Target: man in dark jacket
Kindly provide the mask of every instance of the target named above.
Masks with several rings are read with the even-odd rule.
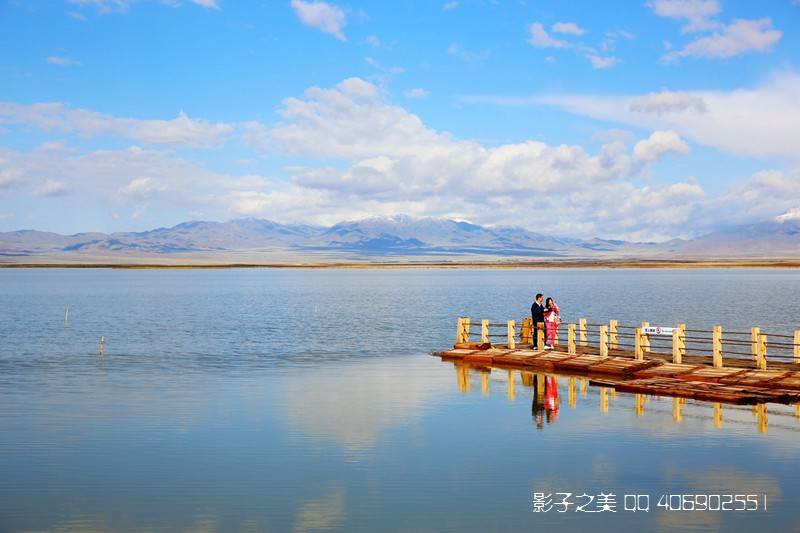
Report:
[[[534,301],[531,307],[531,311],[533,332],[533,348],[538,350],[538,337],[537,326],[542,329],[544,326],[544,317],[543,294],[537,293]]]

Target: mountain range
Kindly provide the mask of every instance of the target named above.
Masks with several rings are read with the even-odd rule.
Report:
[[[676,239],[665,242],[630,242],[621,240],[561,238],[539,234],[521,228],[485,226],[451,219],[395,215],[341,222],[329,227],[303,224],[284,224],[256,218],[241,218],[225,222],[189,221],[170,227],[138,232],[60,234],[33,230],[23,230],[0,233],[0,262],[26,262],[36,259],[74,262],[158,258],[214,260],[273,260],[293,262],[315,260],[375,260],[404,258],[462,260],[466,258],[639,259],[691,258],[696,259],[742,258],[800,258],[800,218],[778,219],[719,231],[689,240]]]

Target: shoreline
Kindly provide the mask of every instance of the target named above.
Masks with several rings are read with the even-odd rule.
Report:
[[[582,260],[545,261],[483,262],[320,262],[310,263],[188,263],[61,263],[0,263],[0,269],[24,268],[29,269],[52,269],[56,268],[83,269],[95,268],[100,269],[246,269],[251,268],[274,269],[582,269],[701,269],[724,268],[800,268],[800,259],[779,259],[759,260],[741,259],[725,260]]]

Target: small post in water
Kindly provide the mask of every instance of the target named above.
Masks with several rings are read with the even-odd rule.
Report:
[[[571,356],[576,354],[576,324],[572,323],[568,325],[568,352]]]
[[[579,340],[581,346],[588,346],[586,318],[579,318]]]
[[[507,323],[507,338],[508,348],[512,350],[515,349],[515,321],[510,319]]]
[[[716,368],[720,368],[723,366],[722,349],[722,329],[721,325],[715,325],[712,331],[712,343],[713,365]]]
[[[615,319],[609,321],[609,349],[618,349],[618,340],[617,333],[618,321]]]
[[[489,320],[485,319],[481,321],[481,343],[485,343],[489,342]]]
[[[99,342],[99,357],[104,357],[105,340],[104,336],[101,336]]]
[[[602,325],[599,332],[600,342],[600,356],[606,358],[604,357],[608,357],[608,326]]]
[[[67,306],[65,310],[64,323],[66,325],[68,325],[69,317],[69,307]]]

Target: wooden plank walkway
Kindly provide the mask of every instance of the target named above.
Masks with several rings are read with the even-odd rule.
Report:
[[[722,368],[711,367],[711,358],[700,356],[686,356],[681,364],[669,362],[667,354],[648,353],[645,360],[635,360],[632,352],[621,350],[609,350],[609,357],[602,357],[590,348],[579,346],[575,356],[559,350],[539,351],[523,348],[510,350],[501,346],[495,346],[487,349],[456,349],[433,353],[444,360],[459,361],[476,367],[493,367],[531,372],[539,371],[569,375],[589,376],[591,384],[611,388],[624,392],[687,398],[733,404],[754,404],[770,402],[787,404],[800,403],[800,365],[789,363],[773,364],[770,370],[754,369],[752,361],[744,359]]]

